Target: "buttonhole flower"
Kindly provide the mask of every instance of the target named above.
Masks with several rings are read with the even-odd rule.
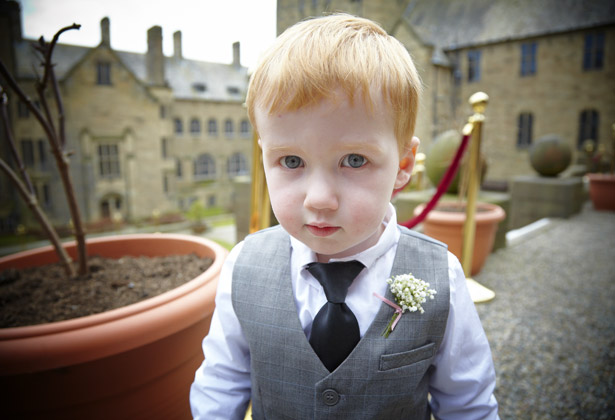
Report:
[[[386,339],[394,329],[402,315],[406,311],[414,312],[419,311],[421,314],[425,312],[421,304],[426,302],[427,298],[433,299],[437,291],[433,289],[429,289],[430,284],[420,279],[415,278],[411,273],[391,277],[386,280],[397,304],[396,304],[374,292],[374,295],[390,306],[395,309],[395,312],[382,334]]]

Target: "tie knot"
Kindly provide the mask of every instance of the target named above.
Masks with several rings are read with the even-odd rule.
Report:
[[[327,300],[332,303],[344,303],[349,287],[365,266],[361,262],[354,260],[352,261],[325,263],[311,263],[306,266],[307,270],[316,278],[323,287]]]

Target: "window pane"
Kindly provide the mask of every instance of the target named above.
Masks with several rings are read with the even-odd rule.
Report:
[[[182,120],[178,118],[175,118],[174,121],[174,130],[176,134],[182,134],[183,132],[183,127]]]
[[[517,148],[526,148],[530,146],[532,142],[533,124],[533,113],[521,113],[518,117]]]
[[[530,43],[525,43],[521,45],[521,75],[524,76],[535,74],[536,70],[536,49],[537,44],[534,42]]]
[[[183,171],[182,164],[180,159],[177,159],[176,162],[176,175],[179,179],[180,178],[183,176]]]
[[[18,110],[18,117],[21,118],[28,118],[30,113],[30,111],[26,104],[24,102],[20,101],[17,102]]]
[[[22,155],[21,155],[23,163],[27,166],[32,166],[34,163],[34,153],[33,144],[32,140],[28,139],[25,139],[21,141],[21,147]]]
[[[240,126],[240,131],[242,136],[244,137],[248,137],[250,132],[250,128],[249,121],[245,120],[242,120]]]
[[[593,140],[597,143],[599,140],[599,134],[598,130],[599,124],[599,113],[595,110],[585,110],[580,114],[579,123],[578,147],[582,148],[584,142],[589,139]]]
[[[97,62],[97,84],[102,85],[111,85],[111,67],[109,62]]]
[[[234,129],[233,125],[233,121],[229,119],[228,118],[225,122],[225,133],[227,137],[229,137],[233,135]]]
[[[199,120],[195,118],[196,119],[192,119],[190,125],[190,130],[191,134],[196,134],[200,133],[201,129]]]
[[[208,122],[208,134],[212,136],[216,136],[218,131],[217,126],[217,121],[214,119],[210,119]]]
[[[235,153],[228,158],[227,172],[230,177],[248,174],[247,162],[243,154],[239,153]]]
[[[196,179],[210,179],[215,177],[216,170],[215,166],[215,162],[213,158],[210,154],[202,154],[195,160],[194,173]]]
[[[468,82],[472,82],[480,80],[480,51],[475,50],[471,51],[468,51]]]
[[[47,169],[47,143],[46,141],[41,139],[37,141],[38,151],[39,165],[41,169]]]
[[[118,144],[101,144],[98,146],[99,168],[100,176],[105,177],[116,177],[120,175]]]

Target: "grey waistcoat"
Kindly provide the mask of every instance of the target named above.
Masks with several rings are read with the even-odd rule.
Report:
[[[290,238],[279,226],[248,236],[234,267],[232,286],[232,303],[250,347],[253,415],[253,419],[336,419],[429,419],[430,412],[427,402],[428,385],[433,361],[444,334],[449,308],[449,282],[446,246],[422,235],[403,228],[391,275],[410,273],[430,283],[430,287],[437,290],[436,298],[424,303],[425,313],[405,312],[395,329],[386,340],[381,334],[394,313],[393,309],[374,297],[373,304],[381,307],[373,322],[350,355],[334,372],[328,372],[312,349],[300,324],[292,290],[290,268]],[[394,302],[391,292],[387,290],[386,298]]]

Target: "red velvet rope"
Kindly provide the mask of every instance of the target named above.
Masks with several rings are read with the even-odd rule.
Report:
[[[471,134],[467,134],[462,137],[461,143],[450,165],[442,178],[434,195],[425,207],[420,214],[405,222],[399,224],[408,228],[412,228],[423,221],[427,215],[437,204],[440,198],[449,187],[457,172],[461,159],[469,141]]]

